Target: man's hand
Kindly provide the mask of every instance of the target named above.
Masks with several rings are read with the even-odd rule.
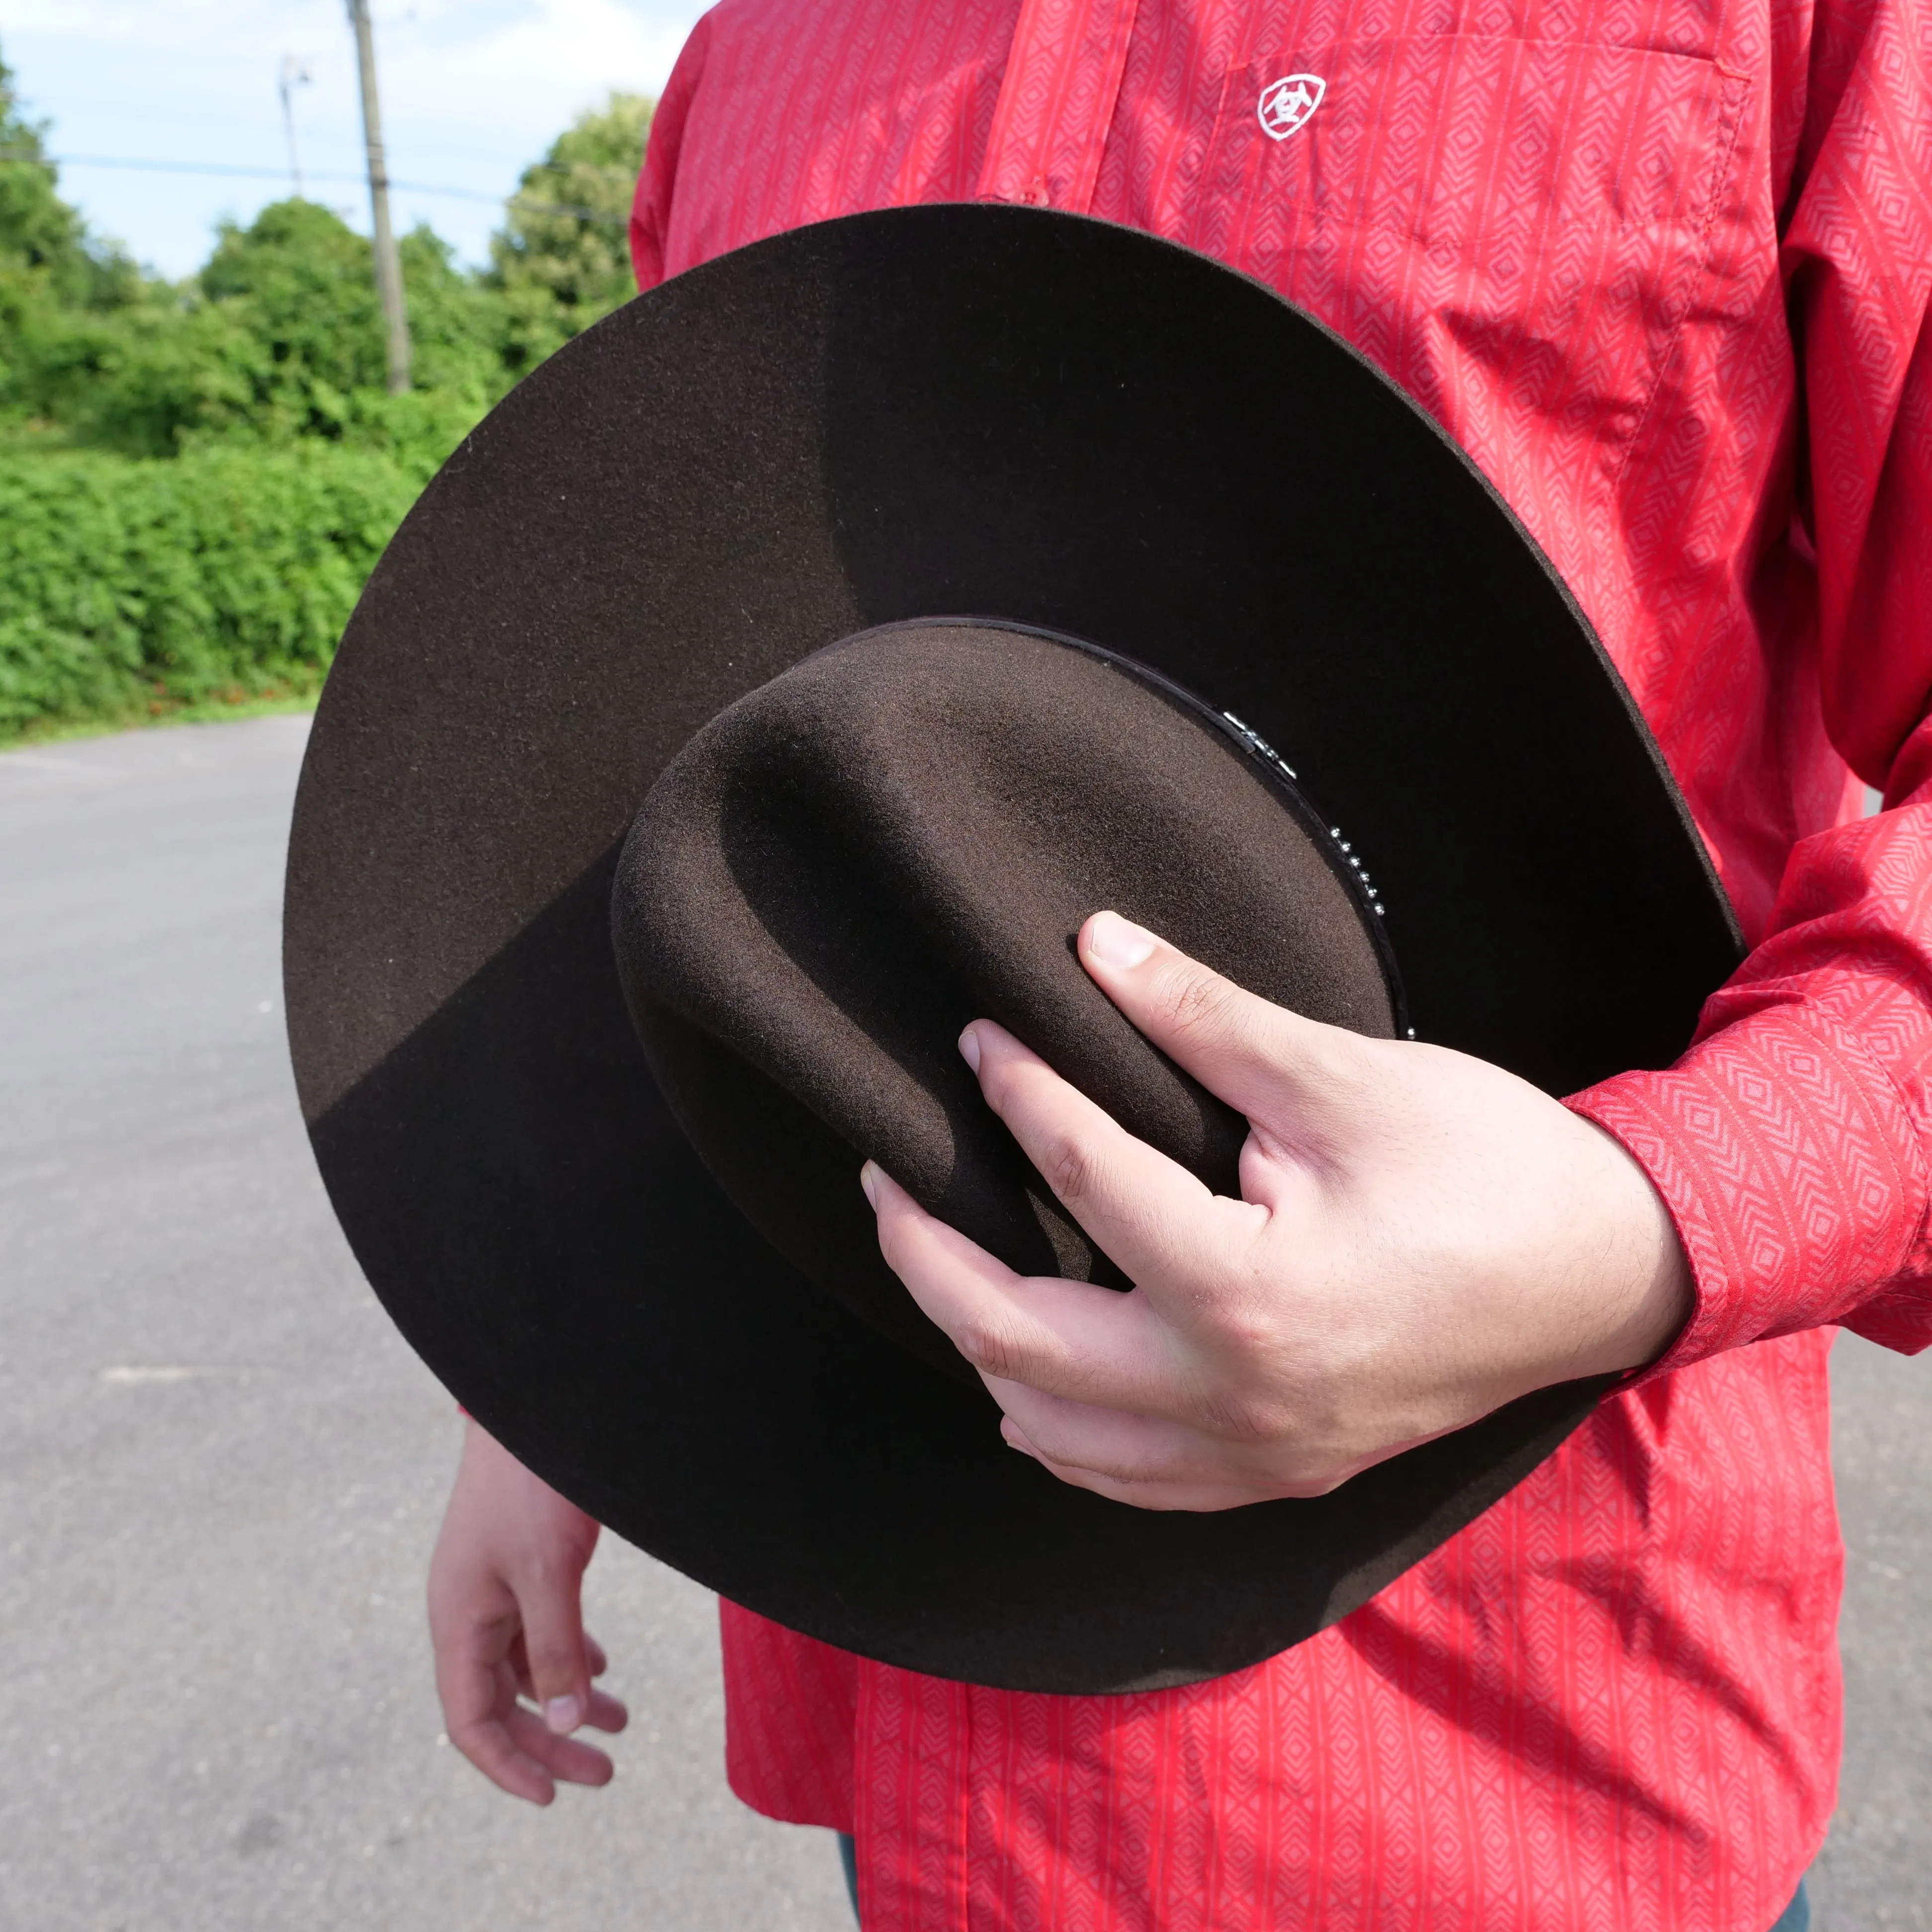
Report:
[[[428,1599],[438,1686],[450,1741],[503,1790],[542,1805],[554,1798],[556,1780],[601,1786],[614,1774],[608,1755],[569,1735],[585,1723],[608,1733],[622,1730],[628,1717],[622,1704],[591,1683],[607,1667],[603,1651],[583,1628],[580,1581],[598,1540],[598,1525],[524,1467],[472,1420],[431,1565]]]
[[[928,1214],[872,1163],[862,1173],[886,1261],[982,1377],[1005,1412],[1005,1439],[1068,1482],[1143,1507],[1203,1510],[1327,1492],[1361,1469],[1543,1386],[1636,1367],[1663,1352],[1690,1312],[1690,1277],[1669,1214],[1642,1170],[1616,1141],[1533,1087],[1482,1060],[1424,1044],[1373,1040],[1300,1018],[1244,992],[1117,915],[1100,913],[1082,928],[1078,954],[1090,975],[1147,1038],[1250,1120],[1238,1201],[1215,1196],[1182,1168],[1134,1138],[994,1023],[974,1022],[960,1042],[988,1100],[1067,1209],[1136,1286],[1130,1294],[1056,1278],[1022,1278]]]

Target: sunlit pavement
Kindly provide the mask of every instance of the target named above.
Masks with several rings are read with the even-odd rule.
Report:
[[[421,1610],[421,1580],[457,1439],[449,1401],[388,1327],[335,1230],[297,1120],[280,1013],[277,933],[282,844],[307,721],[273,718],[132,734],[0,754],[0,1928],[40,1932],[362,1928],[844,1932],[850,1922],[829,1837],[755,1819],[725,1790],[712,1605],[706,1593],[634,1552],[608,1543],[592,1573],[589,1609],[634,1714],[614,1786],[536,1813],[498,1796],[440,1742]],[[1932,1922],[1932,1361],[1912,1364],[1847,1338],[1836,1353],[1840,1495],[1851,1548],[1846,1623],[1849,1750],[1839,1820],[1813,1886],[1824,1932]]]

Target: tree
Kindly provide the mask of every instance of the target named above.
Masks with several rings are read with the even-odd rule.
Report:
[[[196,279],[199,302],[219,308],[253,351],[243,356],[250,392],[245,410],[251,423],[271,440],[306,434],[340,438],[354,392],[384,385],[386,368],[382,320],[374,284],[370,244],[330,210],[308,200],[292,198],[267,206],[246,228],[226,220],[219,226],[215,248]]]
[[[247,224],[226,221],[200,273],[178,284],[140,274],[122,250],[94,239],[77,212],[59,198],[40,127],[20,115],[10,72],[0,63],[0,435],[40,448],[84,446],[158,458],[213,441],[283,444],[316,440],[382,450],[425,475],[521,374],[634,291],[626,246],[626,220],[652,112],[649,100],[622,94],[578,119],[523,176],[484,273],[466,271],[430,228],[420,226],[400,244],[414,350],[412,389],[390,397],[370,243],[328,209],[298,197],[269,204]]]
[[[493,268],[486,279],[503,295],[506,310],[506,368],[518,377],[574,335],[637,292],[627,249],[628,217],[650,125],[653,102],[638,94],[613,92],[602,110],[586,111],[554,142],[542,160],[525,170],[507,207],[505,227],[492,242]]]
[[[142,280],[124,251],[92,238],[78,212],[58,196],[56,170],[44,157],[44,127],[21,114],[11,70],[0,60],[0,419],[32,415],[40,401],[35,377],[48,352],[50,339],[62,334],[66,317],[99,315],[124,308],[141,298]]]
[[[44,124],[29,122],[20,112],[12,72],[0,58],[0,280],[64,307],[111,308],[131,300],[138,293],[139,274],[124,250],[91,237],[80,215],[57,195],[57,170],[44,157]]]

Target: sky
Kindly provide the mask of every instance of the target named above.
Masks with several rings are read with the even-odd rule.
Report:
[[[296,144],[307,192],[367,232],[369,215],[353,35],[341,0],[0,0],[0,48],[29,118],[50,122],[48,151],[61,160],[60,190],[99,232],[121,241],[142,263],[172,278],[187,274],[205,260],[219,218],[242,219],[291,191],[289,152],[278,88],[285,56],[302,62],[313,79],[291,88]],[[373,0],[372,10],[394,218],[400,230],[425,219],[471,263],[482,261],[504,197],[574,115],[616,89],[656,93],[702,7],[698,0]],[[170,169],[103,166],[107,160],[171,164]],[[250,170],[229,175],[172,170],[187,166]]]

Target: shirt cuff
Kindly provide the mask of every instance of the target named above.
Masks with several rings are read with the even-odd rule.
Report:
[[[1929,1179],[1914,1116],[1889,1074],[1846,1030],[1779,1003],[1736,1020],[1696,1046],[1669,1070],[1626,1072],[1569,1097],[1564,1103],[1614,1136],[1646,1170],[1672,1215],[1694,1274],[1695,1308],[1670,1349],[1633,1381],[1642,1380],[1758,1340],[1835,1322],[1907,1353],[1932,1342],[1932,1260],[1924,1238]]]

